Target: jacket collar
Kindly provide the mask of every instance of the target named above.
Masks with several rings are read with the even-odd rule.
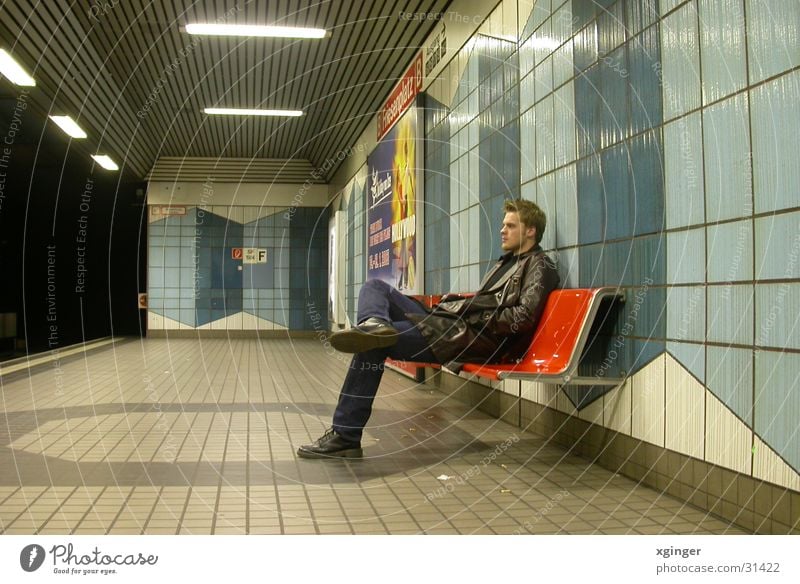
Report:
[[[542,251],[541,245],[536,244],[534,247],[529,250],[518,255],[517,257],[521,259],[528,256]],[[513,256],[513,252],[509,251],[498,258],[498,262],[506,261],[507,258],[511,258]]]
[[[539,245],[535,245],[533,248],[523,253],[516,256],[510,251],[500,257],[494,267],[488,272],[484,278],[481,286],[481,290],[484,290],[485,282],[488,282],[491,277],[504,263],[506,261],[518,262],[523,260],[534,254],[542,251],[542,249]],[[509,269],[503,275],[492,287],[490,290],[493,291],[502,288],[515,272],[515,269]]]

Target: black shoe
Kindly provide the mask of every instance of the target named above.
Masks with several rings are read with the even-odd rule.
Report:
[[[297,452],[298,456],[305,458],[317,459],[326,458],[360,458],[363,453],[360,443],[346,440],[331,428],[312,444],[300,446]]]
[[[378,348],[385,348],[396,344],[399,332],[389,322],[373,317],[366,320],[357,326],[348,330],[334,333],[329,340],[336,350],[346,353],[358,353]]]

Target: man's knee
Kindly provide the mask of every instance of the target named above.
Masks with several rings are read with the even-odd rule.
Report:
[[[390,285],[383,281],[378,279],[372,279],[366,281],[363,285],[363,287],[376,291],[387,292],[391,289]]]

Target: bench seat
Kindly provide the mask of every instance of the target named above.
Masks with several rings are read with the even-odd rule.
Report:
[[[614,303],[624,301],[624,294],[614,287],[588,289],[558,289],[549,294],[539,325],[526,353],[517,363],[501,364],[465,364],[463,372],[492,380],[521,379],[571,385],[620,385],[624,377],[594,376],[578,376],[578,366],[593,332],[604,324]],[[441,367],[437,364],[419,364],[417,366]]]

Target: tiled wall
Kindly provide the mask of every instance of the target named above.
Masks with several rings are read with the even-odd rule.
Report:
[[[314,322],[327,322],[327,209],[298,207],[184,206],[185,214],[162,217],[149,212],[148,240],[148,329],[314,330]],[[267,250],[267,262],[262,264],[246,264],[232,257],[231,248],[258,248]]]
[[[560,391],[559,408],[682,453],[800,491],[800,384],[800,338],[795,307],[800,305],[800,164],[796,155],[800,116],[800,5],[794,0],[596,0],[506,0],[428,88],[425,119],[426,293],[474,289],[490,260],[498,255],[497,240],[502,198],[519,196],[536,201],[549,215],[543,245],[555,252],[564,287],[622,286],[629,297],[619,321],[619,366],[632,374],[627,384],[608,393],[583,389]],[[507,390],[539,401],[543,391],[532,384],[507,384]]]
[[[357,303],[358,293],[364,281],[366,270],[366,257],[364,249],[366,244],[366,181],[362,178],[353,178],[342,192],[341,207],[347,211],[346,228],[347,253],[346,284],[346,313],[351,323],[356,323]]]

